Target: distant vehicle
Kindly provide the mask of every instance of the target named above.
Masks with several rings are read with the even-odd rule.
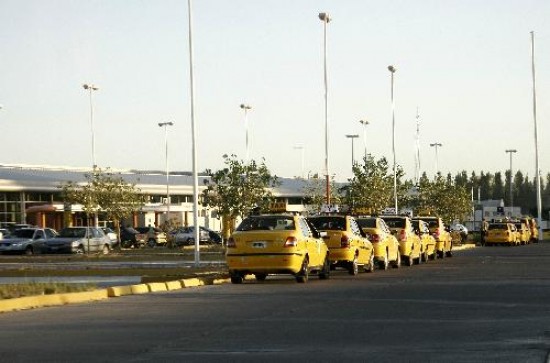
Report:
[[[1,233],[0,239],[5,238],[8,236],[9,236],[10,232],[8,229],[4,228],[0,228],[0,235]]]
[[[420,237],[415,232],[409,217],[403,216],[380,216],[384,221],[391,231],[393,235],[395,235],[399,243],[399,247],[401,258],[408,266],[412,266],[414,263],[419,264],[422,262],[421,249],[422,247]]]
[[[387,270],[390,264],[395,268],[399,268],[401,265],[401,257],[399,249],[399,243],[382,218],[376,217],[357,217],[357,222],[369,239],[374,247],[375,262],[377,262],[380,269]]]
[[[520,243],[518,236],[517,229],[513,223],[501,222],[499,223],[490,223],[488,229],[487,235],[485,241],[485,246],[498,245],[519,245]]]
[[[208,228],[200,226],[201,230],[204,230],[208,232],[209,236],[209,241],[210,241],[216,244],[222,244],[223,239],[222,238],[221,234]]]
[[[165,232],[158,228],[154,227],[136,227],[135,229],[142,234],[146,236],[147,245],[150,247],[154,247],[158,245],[165,245],[167,242],[167,237]]]
[[[121,246],[124,248],[140,248],[145,246],[146,242],[146,235],[141,233],[135,229],[131,227],[120,227],[120,234]]]
[[[100,228],[92,227],[69,227],[62,229],[57,237],[46,241],[47,251],[53,253],[71,253],[82,254],[88,252],[99,252],[104,254],[108,254],[112,248],[111,241]]]
[[[187,245],[192,245],[195,243],[194,226],[189,226],[187,227],[181,227],[171,232],[172,237],[176,246]],[[208,231],[200,227],[199,236],[200,243],[207,243],[210,239],[210,235]]]
[[[48,228],[22,228],[15,230],[4,239],[0,241],[0,252],[4,254],[9,254],[9,253],[30,255],[42,253],[46,253],[47,249],[46,242],[51,239],[55,238],[58,234],[55,230]]]
[[[459,232],[463,241],[467,240],[468,236],[468,229],[464,225],[459,223],[456,223],[450,226],[450,231],[453,232]]]
[[[436,241],[436,246],[437,254],[439,258],[452,257],[452,239],[449,231],[446,227],[442,219],[438,217],[432,216],[419,216],[414,219],[419,219],[424,221],[428,223],[430,231],[434,237]]]
[[[105,227],[101,229],[103,230],[103,231],[109,238],[110,239],[113,246],[118,243],[118,236],[111,228]]]

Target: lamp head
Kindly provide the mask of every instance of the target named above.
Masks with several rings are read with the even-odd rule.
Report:
[[[388,69],[391,73],[395,73],[396,72],[396,68],[392,65],[390,65],[389,64]]]
[[[329,14],[324,12],[319,14],[318,16],[320,20],[326,23],[330,22],[332,20],[329,15]]]

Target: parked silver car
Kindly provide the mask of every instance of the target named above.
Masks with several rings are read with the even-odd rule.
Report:
[[[13,253],[30,255],[38,253],[43,253],[47,252],[46,242],[51,239],[55,238],[58,234],[55,230],[48,228],[23,228],[14,230],[10,235],[0,241],[0,252],[4,254]]]
[[[176,246],[187,245],[193,245],[195,242],[194,230],[195,226],[190,226],[188,227],[181,227],[175,230],[170,232],[170,233]],[[204,243],[209,241],[210,237],[208,231],[201,227],[199,231],[199,235],[200,243]]]
[[[100,228],[92,227],[69,227],[61,230],[59,233],[58,237],[46,241],[48,252],[55,253],[75,253],[80,254],[90,252],[100,252],[104,254],[109,253],[112,248],[112,244],[109,238]]]

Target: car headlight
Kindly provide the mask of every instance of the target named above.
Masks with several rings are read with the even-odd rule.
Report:
[[[72,241],[71,244],[71,246],[76,247],[79,245],[79,241]]]

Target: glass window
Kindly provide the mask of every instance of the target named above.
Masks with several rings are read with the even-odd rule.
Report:
[[[300,218],[299,221],[299,226],[303,235],[307,237],[310,237],[312,234],[308,224],[307,223],[303,218]]]
[[[328,217],[315,217],[309,218],[310,222],[314,225],[316,229],[321,231],[332,230],[337,230],[344,231],[346,226],[346,221],[344,217],[326,216]]]

